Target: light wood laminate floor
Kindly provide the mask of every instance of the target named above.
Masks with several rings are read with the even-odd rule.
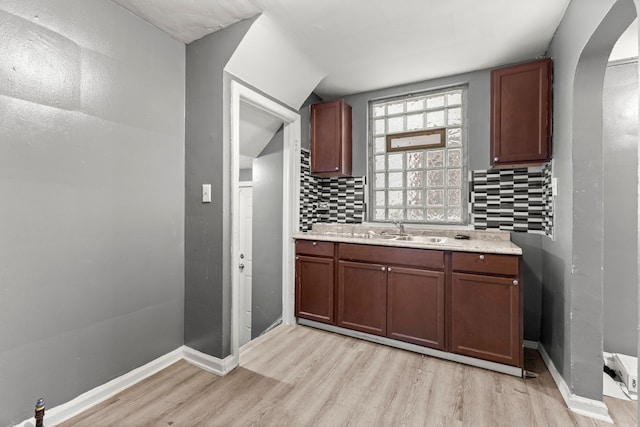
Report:
[[[181,361],[115,396],[67,422],[62,426],[362,426],[612,426],[607,423],[574,414],[567,409],[548,371],[536,351],[526,350],[526,369],[540,374],[539,378],[526,380],[314,329],[302,326],[281,326],[250,343],[241,351],[241,366],[226,376],[219,377]],[[636,426],[636,403],[605,398],[616,426]]]

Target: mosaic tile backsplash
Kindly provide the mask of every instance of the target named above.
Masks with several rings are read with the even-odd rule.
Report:
[[[365,203],[365,177],[338,177],[320,178],[310,175],[310,155],[308,150],[301,149],[300,201],[300,231],[309,231],[314,223],[362,223],[364,219]]]
[[[500,230],[532,233],[553,236],[553,199],[551,189],[552,168],[550,163],[540,167],[470,171],[469,176],[469,211],[471,215],[471,224],[478,230]],[[300,201],[300,231],[309,231],[314,223],[363,223],[365,207],[365,177],[346,177],[320,178],[310,175],[310,155],[308,150],[301,150]]]
[[[540,167],[492,170],[470,171],[469,181],[471,222],[475,229],[483,230],[488,229],[493,229],[549,235],[553,236],[553,199],[551,191],[551,163]]]

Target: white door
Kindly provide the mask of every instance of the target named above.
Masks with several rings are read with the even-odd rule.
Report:
[[[252,197],[252,187],[240,182],[239,197],[239,252],[240,264],[238,267],[240,270],[240,295],[239,302],[240,316],[239,347],[251,341],[251,322],[252,300]]]

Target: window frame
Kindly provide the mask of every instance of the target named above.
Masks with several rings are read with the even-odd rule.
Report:
[[[429,221],[426,216],[427,205],[426,194],[427,187],[426,180],[426,164],[420,169],[409,169],[405,163],[402,170],[405,176],[409,172],[416,170],[423,170],[425,182],[422,188],[424,200],[423,208],[425,215],[424,220],[407,219],[407,202],[405,194],[402,206],[397,208],[403,210],[403,223],[415,225],[444,226],[468,226],[470,222],[469,213],[468,144],[468,83],[450,86],[393,96],[372,99],[368,101],[367,140],[368,163],[367,168],[367,221],[374,223],[391,223],[394,219],[389,219],[388,208],[389,210],[388,200],[385,200],[386,215],[384,220],[375,218],[376,205],[375,201],[376,195],[376,154],[376,138],[381,136],[375,134],[375,120],[384,117],[385,121],[390,117],[403,117],[407,115],[407,111],[396,114],[387,114],[385,110],[385,116],[375,116],[373,107],[377,104],[391,104],[395,101],[407,101],[413,98],[427,98],[454,91],[461,91],[461,126],[444,124],[446,128],[460,128],[462,161],[461,172],[461,222],[443,221]],[[429,108],[425,103],[424,108],[415,111],[425,113],[433,111],[442,111],[448,109],[448,106],[436,107]],[[425,162],[428,149],[408,150],[404,154],[419,151],[424,153]],[[404,128],[402,132],[406,132],[433,129],[424,127],[420,129],[408,130]],[[402,191],[405,193],[409,190],[404,179]],[[394,171],[385,165],[385,175]],[[386,198],[389,190],[388,182],[385,182]],[[448,188],[445,184],[443,188],[445,195]],[[448,148],[444,146],[446,160]],[[448,170],[446,163],[442,170]],[[397,152],[389,152],[385,151],[385,155]],[[446,202],[442,208],[447,209]],[[385,132],[384,137],[391,134]]]

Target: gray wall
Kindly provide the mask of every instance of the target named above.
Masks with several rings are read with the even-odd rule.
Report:
[[[602,310],[603,302],[602,269],[603,265],[602,120],[602,85],[607,57],[614,43],[635,16],[634,4],[629,0],[604,0],[596,2],[571,2],[552,42],[549,53],[554,59],[554,174],[559,180],[559,193],[556,198],[555,211],[556,241],[543,239],[543,278],[541,343],[574,394],[597,400],[602,400],[602,357],[603,321]]]
[[[368,119],[368,105],[371,100],[438,89],[458,85],[467,85],[467,153],[469,170],[480,170],[490,168],[489,142],[490,138],[490,70],[482,70],[476,72],[427,81],[347,96],[343,99],[352,107],[353,123],[353,176],[367,175]],[[540,336],[540,318],[542,257],[540,252],[542,241],[547,238],[538,235],[519,233],[512,233],[512,240],[523,249],[523,265],[524,336],[526,340],[538,341]]]
[[[48,407],[54,407],[183,345],[184,233],[184,148],[185,46],[107,0],[46,0],[0,2],[0,205],[0,399],[0,425],[7,426],[32,416],[36,398],[44,397]]]
[[[247,19],[189,44],[186,49],[186,127],[185,138],[186,174],[185,219],[185,345],[219,358],[230,355],[230,310],[231,306],[230,259],[230,154],[228,148],[229,104],[230,77],[224,71],[224,67],[253,22]],[[201,184],[212,184],[212,203],[205,204],[201,202]]]
[[[282,288],[283,284],[282,269],[282,252],[283,230],[282,224],[283,210],[283,153],[284,145],[283,128],[280,128],[269,143],[254,161],[253,168],[253,220],[252,243],[253,247],[252,294],[252,339],[260,335],[280,318],[282,314]]]
[[[638,313],[637,284],[638,271],[637,228],[638,148],[638,62],[608,66],[605,75],[603,95],[604,129],[604,351],[637,355],[637,320],[634,314]]]
[[[315,93],[311,93],[311,94],[305,101],[299,111],[300,116],[301,120],[301,147],[310,150],[310,105],[315,103],[322,102],[322,99],[318,97]]]

